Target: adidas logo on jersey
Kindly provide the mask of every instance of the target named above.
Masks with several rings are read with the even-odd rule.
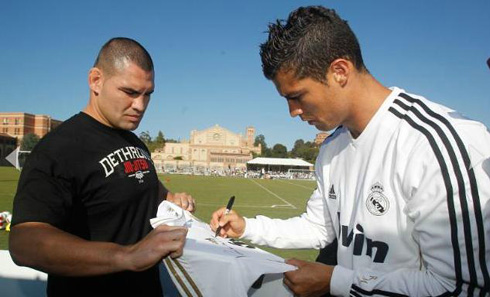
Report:
[[[334,185],[332,184],[329,191],[328,197],[331,199],[337,199],[337,196],[334,189]]]

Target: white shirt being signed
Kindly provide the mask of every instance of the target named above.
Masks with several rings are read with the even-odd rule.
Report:
[[[156,218],[149,220],[153,227],[163,224],[174,226],[185,226],[189,228],[183,254],[180,258],[174,259],[167,258],[163,260],[174,283],[182,296],[261,296],[266,295],[265,291],[273,291],[275,296],[294,296],[282,283],[282,273],[288,271],[296,269],[296,267],[285,263],[282,258],[243,242],[236,240],[219,237],[215,237],[209,225],[201,221],[188,212],[169,202],[165,201],[160,204]],[[258,279],[263,275],[267,275],[262,284]]]

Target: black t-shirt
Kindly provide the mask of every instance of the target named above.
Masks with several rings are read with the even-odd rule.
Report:
[[[155,216],[159,202],[158,193],[158,179],[148,149],[132,132],[110,128],[81,112],[68,120],[43,138],[31,153],[22,171],[14,203],[13,216],[13,225],[25,222],[44,222],[82,238],[93,241],[113,242],[124,245],[136,243],[152,230],[148,220]],[[157,266],[151,269],[143,272],[124,272],[94,277],[64,277],[53,275],[48,275],[48,296],[162,296]]]

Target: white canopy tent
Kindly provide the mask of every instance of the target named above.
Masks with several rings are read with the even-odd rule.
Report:
[[[263,168],[268,171],[287,171],[290,169],[301,169],[312,170],[314,165],[301,159],[285,158],[270,158],[258,157],[247,162],[247,169],[252,170],[259,170]]]

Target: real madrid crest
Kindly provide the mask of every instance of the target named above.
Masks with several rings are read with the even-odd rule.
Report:
[[[366,204],[367,208],[371,214],[378,216],[384,215],[388,211],[390,206],[389,201],[383,193],[384,189],[381,183],[377,182],[371,186],[371,192],[366,200]]]

